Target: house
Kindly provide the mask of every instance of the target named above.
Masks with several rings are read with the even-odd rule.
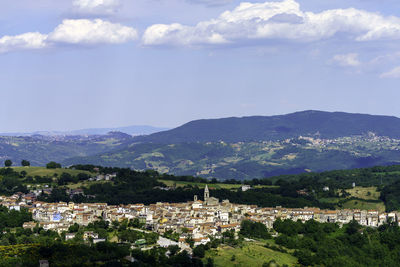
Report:
[[[208,237],[201,237],[197,238],[193,238],[194,244],[194,246],[202,245],[206,245],[209,241],[210,243],[210,238]]]
[[[23,223],[23,228],[26,229],[32,229],[36,227],[36,222],[30,221],[32,222],[27,222]]]
[[[93,239],[97,239],[98,238],[98,234],[93,232],[94,231],[85,231],[83,236],[84,240],[88,240],[89,238]]]
[[[66,242],[67,240],[71,240],[71,239],[75,238],[76,234],[74,233],[67,233],[66,232],[65,237]]]
[[[227,231],[234,230],[236,231],[234,232],[239,232],[240,230],[240,224],[236,223],[232,223],[234,224],[230,224],[222,225],[218,226],[218,228],[219,232],[223,233]]]
[[[168,247],[172,245],[179,245],[177,244],[179,243],[174,241],[160,236],[158,242],[157,240],[157,244],[161,247],[167,248]]]
[[[94,244],[101,242],[105,242],[107,240],[103,238],[94,238],[93,241]]]
[[[242,184],[241,189],[243,192],[247,191],[251,189],[251,186],[249,185],[243,185]]]
[[[13,210],[20,211],[20,207],[21,209],[20,205],[11,205],[7,208],[9,208],[9,210]]]

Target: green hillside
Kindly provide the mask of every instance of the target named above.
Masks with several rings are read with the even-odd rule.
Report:
[[[131,141],[132,137],[126,134],[120,133],[111,133],[106,135],[80,136],[43,136],[39,135],[33,136],[0,136],[0,166],[3,166],[4,161],[7,159],[11,159],[15,165],[20,165],[22,160],[28,160],[34,166],[42,166],[51,161],[55,161],[59,162],[72,157],[93,155],[106,152],[120,147],[124,147]]]
[[[223,245],[215,249],[208,250],[206,254],[205,259],[212,258],[216,267],[239,266],[263,266],[263,264],[273,261],[281,266],[286,264],[288,266],[295,266],[298,262],[297,258],[288,253],[284,253],[275,251],[265,247],[263,244],[259,244],[259,242],[245,242],[240,246],[234,247]],[[204,259],[205,263],[208,262]]]
[[[0,137],[0,167],[7,158],[12,160],[16,166],[24,159],[29,160],[33,166],[42,166],[50,161],[60,162],[65,166],[76,164],[90,164],[119,167],[127,167],[140,170],[152,169],[164,173],[179,175],[193,175],[211,178],[240,180],[269,177],[284,174],[295,174],[307,172],[317,172],[338,169],[347,169],[396,164],[400,163],[400,118],[336,112],[305,111],[279,116],[265,116],[193,121],[175,129],[139,137],[132,137],[123,133],[114,132],[106,135],[80,136],[56,136]]]
[[[165,143],[172,144],[186,142],[216,142],[222,140],[226,142],[247,142],[256,141],[279,140],[296,137],[301,135],[306,136],[313,135],[322,138],[333,138],[356,135],[361,135],[369,132],[373,132],[381,136],[387,136],[393,138],[400,138],[400,119],[395,117],[370,115],[364,114],[356,114],[340,112],[327,112],[310,110],[290,114],[274,116],[259,116],[236,118],[209,119],[193,121],[171,130],[157,133],[147,136],[137,138],[136,140],[142,142]]]
[[[89,175],[91,174],[90,172],[86,171],[70,169],[61,168],[53,169],[48,169],[44,167],[36,167],[32,166],[30,167],[12,167],[13,170],[20,173],[20,172],[25,171],[27,176],[33,176],[31,177],[38,176],[49,176],[47,177],[59,176],[63,173],[67,173],[73,176],[75,176],[81,173],[85,173]]]
[[[116,151],[93,156],[69,159],[64,161],[65,165],[76,164],[96,164],[108,166],[128,167],[141,170],[153,169],[163,173],[168,173],[178,175],[193,175],[210,178],[227,179],[237,179],[241,180],[248,179],[269,177],[284,174],[294,174],[313,171],[318,172],[336,169],[347,169],[396,164],[400,162],[400,140],[366,135],[340,138],[335,139],[297,138],[281,141],[228,143],[222,142],[162,144],[146,143],[138,144]]]

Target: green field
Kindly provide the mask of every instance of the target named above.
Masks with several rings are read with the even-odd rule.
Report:
[[[261,266],[265,263],[274,260],[281,266],[285,264],[289,266],[294,266],[297,264],[297,260],[294,256],[284,253],[278,252],[262,246],[263,245],[251,242],[245,242],[241,247],[235,248],[228,246],[223,246],[216,249],[212,249],[206,252],[205,260],[209,257],[213,258],[215,266],[253,266],[251,267]]]
[[[44,167],[12,167],[13,171],[19,172],[23,171],[27,172],[27,176],[33,176],[31,177],[38,176],[43,176],[41,177],[47,176],[51,177],[55,175],[56,173],[59,177],[62,173],[67,173],[72,175],[74,176],[80,173],[85,173],[90,175],[91,173],[87,171],[68,169],[61,168],[55,169],[48,169]]]
[[[338,204],[340,201],[342,205],[337,205],[337,209],[352,209],[373,210],[377,210],[382,212],[385,211],[385,206],[383,202],[379,200],[380,194],[381,193],[377,191],[377,187],[356,187],[352,189],[348,189],[345,191],[351,195],[346,198],[341,197],[341,198],[336,197],[328,198],[323,198],[319,199],[320,202]],[[362,200],[350,199],[352,197],[358,198]],[[375,201],[380,201],[376,203],[372,202],[368,202],[372,200]]]
[[[112,181],[107,181],[103,180],[101,181],[81,181],[77,183],[70,183],[64,186],[65,187],[72,189],[76,189],[86,187],[90,187],[92,185],[99,184],[112,183]]]
[[[383,202],[375,203],[358,200],[350,200],[342,204],[344,205],[342,207],[342,208],[347,209],[352,209],[371,210],[377,210],[381,212],[384,212],[385,210],[385,206]]]
[[[200,188],[205,188],[206,184],[207,183],[201,183],[182,181],[162,180],[158,180],[158,181],[163,183],[167,186],[173,186],[176,184],[177,187],[182,187],[190,185],[191,186],[196,186]],[[243,185],[239,184],[225,184],[222,183],[218,184],[207,184],[210,189],[237,189],[241,187]],[[254,188],[265,188],[278,187],[276,186],[265,186],[261,185],[259,186],[254,186]]]
[[[333,197],[331,198],[320,198],[319,201],[323,203],[331,203],[335,204],[339,202],[339,201],[342,199]]]
[[[377,187],[356,187],[352,189],[348,189],[345,191],[352,195],[351,196],[363,199],[370,200],[379,200],[380,194],[381,193],[377,191]]]

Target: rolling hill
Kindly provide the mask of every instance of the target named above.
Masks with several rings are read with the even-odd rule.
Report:
[[[24,159],[29,161],[34,166],[42,166],[51,161],[55,161],[60,162],[69,158],[80,156],[82,157],[107,152],[114,149],[123,148],[130,144],[132,137],[127,134],[119,132],[112,132],[105,135],[75,136],[44,136],[40,135],[26,136],[0,136],[0,165],[3,166],[3,164],[6,159],[11,159],[16,166]]]
[[[196,175],[209,178],[232,179],[244,179],[261,178],[284,174],[293,174],[305,172],[367,167],[400,163],[400,119],[395,117],[367,115],[338,112],[305,111],[285,115],[214,119],[193,121],[177,128],[148,135],[135,137],[119,132],[112,132],[106,135],[44,136],[40,135],[17,137],[0,137],[0,165],[9,157],[18,164],[23,158],[31,161],[32,165],[41,166],[52,160],[68,165],[85,163],[105,166],[128,167],[140,170],[150,169],[178,175]]]
[[[400,155],[400,119],[395,117],[378,116],[337,112],[305,111],[281,116],[232,118],[192,121],[175,129],[146,136],[135,137],[129,145],[109,152],[91,156],[66,159],[65,164],[88,163],[108,166],[129,167],[142,170],[151,169],[179,175],[196,175],[212,178],[231,179],[247,179],[268,177],[283,174],[292,174],[313,171],[323,171],[335,169],[345,169],[395,164],[399,163]]]
[[[135,138],[135,141],[140,142],[165,143],[170,144],[190,142],[215,142],[220,141],[231,142],[244,142],[259,141],[282,140],[288,138],[294,138],[300,136],[312,136],[322,138],[335,138],[347,136],[360,135],[372,132],[379,136],[384,136],[392,138],[400,138],[400,118],[387,116],[380,116],[361,114],[355,114],[340,112],[332,112],[314,111],[310,110],[285,115],[271,116],[260,116],[236,118],[209,119],[193,121],[171,130],[160,132],[145,136]]]
[[[4,133],[0,133],[0,136],[33,136],[37,135],[48,136],[67,136],[88,135],[105,135],[111,132],[122,132],[134,136],[143,135],[147,135],[161,131],[170,130],[167,128],[156,127],[144,125],[136,125],[132,126],[113,128],[94,128],[84,129],[69,131],[47,131],[25,132]]]

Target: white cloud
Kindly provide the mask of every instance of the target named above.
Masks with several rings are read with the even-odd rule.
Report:
[[[144,32],[143,43],[147,45],[190,45],[224,43],[231,42],[237,43],[243,40],[273,40],[277,39],[298,42],[310,42],[332,38],[341,33],[349,40],[361,42],[384,39],[400,40],[400,17],[385,17],[379,14],[351,8],[347,9],[333,9],[317,13],[301,11],[299,3],[294,0],[285,0],[280,2],[251,3],[247,2],[242,3],[233,10],[224,12],[217,18],[200,22],[194,26],[189,26],[177,24],[159,24],[151,26]],[[219,42],[214,42],[212,36],[218,36]]]
[[[400,66],[398,67],[397,67],[388,72],[381,74],[380,78],[400,78]]]
[[[61,24],[56,27],[54,31],[48,34],[43,34],[36,32],[31,32],[13,36],[4,36],[0,38],[0,53],[2,53],[19,50],[36,49],[42,49],[51,46],[56,46],[60,44],[91,45],[104,44],[119,44],[134,40],[138,38],[138,34],[136,29],[119,24],[106,21],[99,19],[90,20],[84,19],[79,19],[75,20],[64,20]]]
[[[53,32],[49,34],[49,41],[62,43],[81,44],[115,43],[113,44],[122,43],[137,39],[138,35],[137,31],[133,28],[113,23],[99,19],[92,20],[82,19],[76,20],[64,20]]]
[[[348,66],[352,67],[356,67],[360,65],[361,63],[358,58],[358,54],[356,53],[349,53],[351,54],[346,54],[336,55],[332,58],[332,62],[338,64],[338,65],[348,67]]]
[[[119,0],[74,0],[73,5],[73,6],[77,8],[78,11],[97,14],[108,14],[116,12],[116,11],[120,5],[120,4]]]
[[[395,53],[391,53],[378,56],[372,59],[370,63],[372,65],[385,64],[383,63],[397,61],[400,57],[400,52],[393,52]]]
[[[162,24],[157,24],[153,25],[146,29],[146,31],[143,37],[143,43],[149,45],[159,45],[164,44],[175,45],[184,44],[182,45],[201,44],[218,44],[227,43],[223,36],[217,33],[211,32],[198,31],[194,34],[191,29],[193,28],[176,23],[168,25]]]
[[[0,40],[0,53],[8,52],[11,51],[15,50],[34,49],[40,49],[46,47],[47,45],[46,43],[47,35],[42,34],[37,32],[30,32],[32,33],[27,33],[19,35],[13,36],[3,36]]]

